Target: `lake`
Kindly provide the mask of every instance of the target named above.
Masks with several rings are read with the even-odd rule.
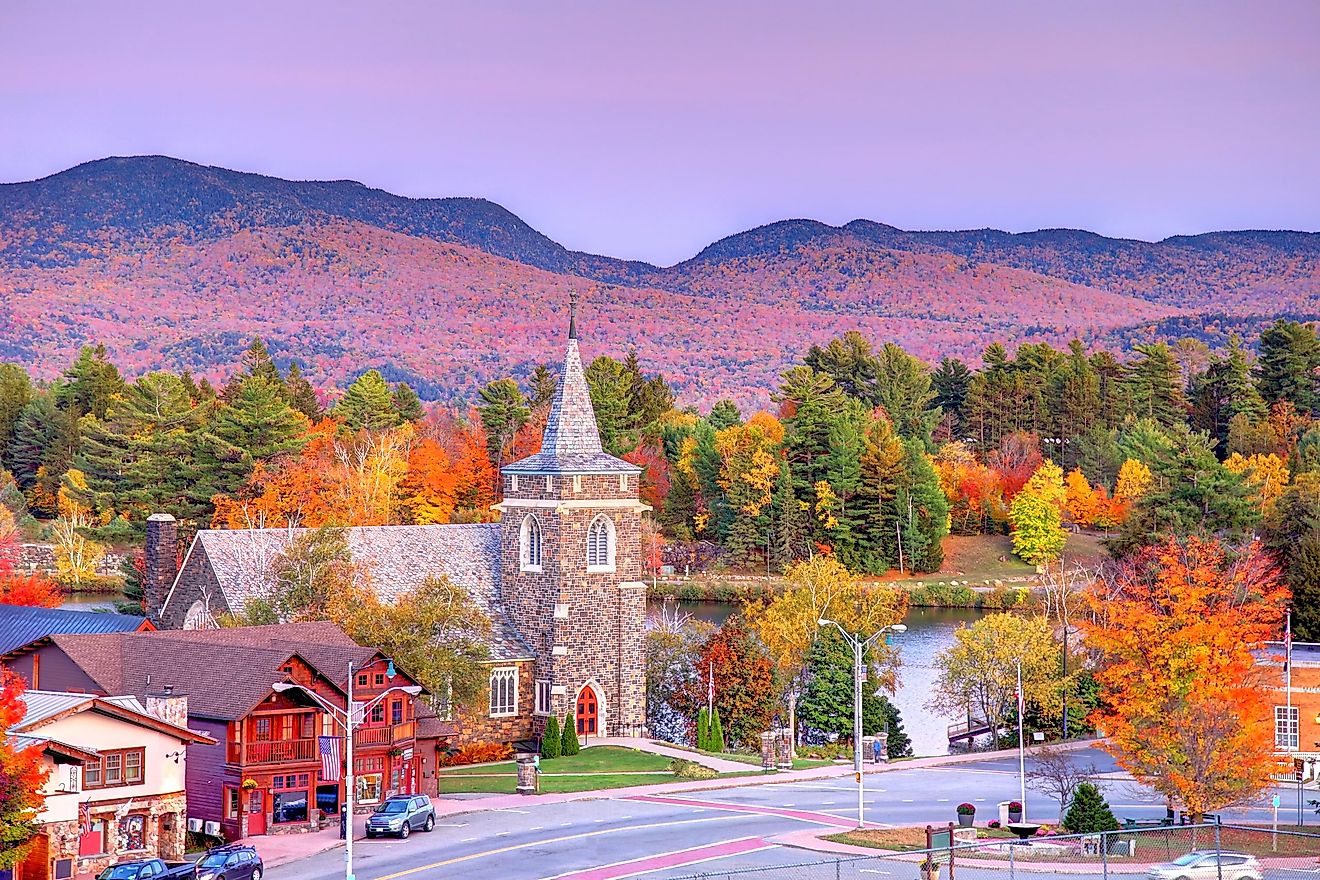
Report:
[[[69,593],[65,592],[60,608],[82,611],[115,611],[119,594],[113,593]]]
[[[946,609],[912,608],[904,620],[908,628],[906,633],[894,636],[894,644],[900,648],[902,660],[899,689],[892,699],[900,711],[905,729],[912,741],[915,754],[919,756],[948,754],[947,727],[961,718],[933,711],[926,706],[936,677],[934,656],[952,643],[954,631],[963,623],[970,624],[983,616],[983,612],[972,609]],[[738,608],[735,604],[714,602],[679,602],[681,610],[697,618],[719,625]]]

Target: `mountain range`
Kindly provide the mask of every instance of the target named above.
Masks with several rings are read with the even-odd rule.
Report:
[[[332,389],[372,366],[434,399],[472,399],[481,383],[556,360],[562,349],[569,290],[581,292],[584,354],[620,356],[634,347],[647,371],[663,372],[679,388],[681,401],[705,406],[722,397],[764,406],[780,372],[810,345],[857,328],[878,344],[893,340],[928,361],[952,354],[974,362],[989,342],[1083,342],[1123,349],[1140,342],[1195,335],[1217,346],[1233,331],[1251,337],[1277,316],[1320,317],[1320,233],[1252,230],[1177,236],[1156,242],[1109,238],[1081,230],[914,232],[863,219],[837,227],[810,220],[787,220],[728,236],[672,267],[570,251],[497,204],[478,198],[411,199],[349,181],[291,181],[154,156],[100,159],[36,181],[0,185],[0,360],[18,361],[42,377],[59,373],[82,344],[103,342],[128,374],[166,367],[224,379],[253,335],[261,335],[280,361],[298,360],[314,382]]]

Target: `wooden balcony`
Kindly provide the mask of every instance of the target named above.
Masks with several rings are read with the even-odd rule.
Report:
[[[385,726],[360,728],[355,732],[354,743],[355,748],[378,746],[388,746],[414,740],[416,735],[416,724],[413,720],[398,724]]]
[[[313,761],[319,758],[317,738],[250,742],[241,744],[230,743],[227,757],[230,762],[245,765],[279,764],[284,763]]]

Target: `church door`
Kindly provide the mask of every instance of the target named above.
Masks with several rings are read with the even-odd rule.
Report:
[[[579,694],[576,709],[576,720],[577,732],[580,736],[593,735],[597,733],[598,710],[597,703],[597,698],[591,686],[585,686]]]

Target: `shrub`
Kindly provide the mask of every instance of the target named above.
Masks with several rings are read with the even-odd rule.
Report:
[[[687,759],[675,759],[669,764],[669,768],[678,778],[695,780],[716,778],[719,774],[714,770],[698,763]]]
[[[708,738],[708,751],[716,753],[723,753],[726,749],[726,745],[719,712],[717,707],[712,714]]]
[[[964,802],[957,806],[956,811],[958,815],[975,815],[976,810],[973,804]]]
[[[1117,821],[1105,799],[1096,785],[1090,782],[1083,782],[1078,785],[1073,794],[1072,802],[1063,820],[1063,826],[1070,832],[1080,834],[1093,834],[1106,831],[1113,831],[1119,828]]]
[[[987,823],[987,828],[997,829],[1001,827],[999,820],[995,819]]]
[[[797,752],[800,757],[815,760],[832,760],[843,757],[850,757],[854,754],[851,744],[837,743],[831,744],[827,743],[818,745],[806,745],[798,747]]]
[[[710,746],[710,721],[708,712],[704,707],[698,710],[696,725],[696,748],[701,751],[711,751]]]
[[[541,743],[541,757],[547,759],[558,758],[561,754],[562,736],[557,716],[551,716],[547,722]]]
[[[579,754],[580,748],[574,723],[571,714],[566,717],[563,728],[561,744],[561,755],[565,757],[573,756]]]
[[[513,749],[509,744],[495,743],[480,743],[467,745],[441,756],[440,761],[440,766],[455,766],[496,762],[506,760],[513,756]]]

